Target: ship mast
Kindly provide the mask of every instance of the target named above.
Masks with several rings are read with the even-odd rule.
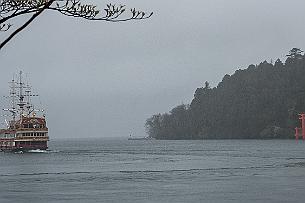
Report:
[[[10,81],[11,87],[10,85],[11,90],[10,88],[11,105],[12,105],[10,110],[9,108],[9,110],[12,114],[13,120],[15,123],[17,110],[16,107],[16,84],[14,76],[13,77],[13,78],[11,82]]]
[[[9,97],[11,100],[11,108],[9,109],[3,109],[4,111],[8,111],[13,114],[12,115],[12,119],[13,123],[15,123],[17,114],[19,114],[19,119],[21,120],[23,116],[29,117],[31,113],[31,112],[35,111],[33,106],[31,103],[30,97],[35,96],[39,96],[37,95],[31,94],[31,88],[29,84],[25,85],[23,81],[22,75],[22,71],[20,71],[19,74],[18,78],[16,81],[14,75],[12,80],[10,83],[10,93]]]
[[[12,121],[15,122],[16,120],[16,115],[18,111],[16,107],[16,99],[17,95],[16,88],[16,83],[14,75],[13,78],[11,82],[9,82],[10,86],[8,87],[10,87],[9,96],[6,98],[10,98],[10,101],[11,105],[9,109],[2,109],[5,111],[9,111],[12,115]]]
[[[23,88],[25,88],[24,83],[22,81],[22,71],[20,71],[19,74],[19,80],[18,84],[19,92],[18,98],[19,96],[19,102],[17,104],[20,110],[19,115],[20,113],[20,120],[24,114],[24,107],[26,104],[24,100],[25,98],[23,92]]]
[[[35,111],[33,104],[32,106],[30,98],[35,96],[39,96],[36,94],[31,94],[31,88],[29,84],[25,85],[25,84],[22,79],[22,71],[20,71],[19,74],[19,80],[18,84],[19,92],[18,98],[19,96],[19,101],[17,104],[19,108],[20,120],[23,116],[30,117],[31,112],[37,111],[36,109]]]

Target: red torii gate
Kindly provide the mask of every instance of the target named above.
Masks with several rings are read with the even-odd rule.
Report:
[[[299,120],[301,120],[301,128],[296,127],[295,130],[295,137],[297,141],[299,138],[299,130],[301,130],[302,134],[302,139],[305,140],[305,113],[297,114],[301,117],[299,117]]]

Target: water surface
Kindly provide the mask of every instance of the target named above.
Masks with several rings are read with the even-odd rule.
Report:
[[[75,139],[73,140],[54,140],[50,142],[50,151],[43,153],[0,153],[0,202],[123,202],[127,203],[142,202],[303,202],[305,189],[305,142],[297,142],[293,140],[219,140],[197,141],[173,141],[139,140],[129,141],[125,139]]]

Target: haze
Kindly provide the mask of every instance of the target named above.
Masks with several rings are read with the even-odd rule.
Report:
[[[47,119],[51,138],[119,137],[127,137],[131,134],[140,137],[145,136],[144,121],[153,114],[167,112],[173,107],[182,103],[190,103],[197,87],[203,86],[205,81],[209,81],[212,86],[216,86],[225,74],[231,74],[237,69],[266,60],[285,59],[285,55],[293,47],[305,48],[305,29],[304,25],[305,15],[305,1],[301,0],[288,1],[268,0],[171,0],[163,1],[159,0],[151,1],[129,0],[131,1],[117,1],[132,7],[154,13],[151,19],[121,23],[93,22],[63,16],[57,13],[47,12],[13,40],[0,53],[0,95],[8,95],[8,81],[20,70],[28,74],[35,91],[39,93],[42,104],[47,110]],[[103,9],[107,2],[96,1]],[[5,35],[1,33],[1,39]]]

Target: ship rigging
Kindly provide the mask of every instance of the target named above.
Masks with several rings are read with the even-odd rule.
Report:
[[[16,81],[14,77],[10,83],[10,87],[9,96],[7,97],[10,101],[10,107],[3,110],[9,113],[9,120],[5,118],[6,129],[0,129],[0,151],[26,151],[38,149],[42,150],[46,150],[48,147],[49,136],[48,135],[48,129],[46,125],[46,118],[44,110],[35,109],[30,98],[39,96],[32,93],[31,86],[23,82],[22,73],[21,70]]]

